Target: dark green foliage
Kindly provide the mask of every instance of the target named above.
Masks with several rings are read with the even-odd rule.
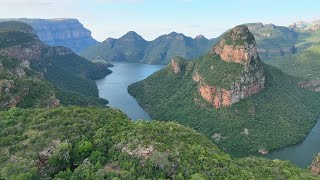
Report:
[[[276,160],[272,161],[261,158],[250,157],[243,159],[234,159],[220,150],[208,139],[203,135],[176,123],[167,123],[155,121],[151,122],[141,122],[133,123],[123,114],[117,110],[101,108],[89,108],[69,107],[67,108],[45,109],[14,109],[4,112],[0,112],[0,177],[7,179],[43,179],[47,178],[76,180],[81,179],[199,179],[264,179],[268,178],[275,179],[309,179],[316,178],[305,170],[300,169],[289,163]],[[48,160],[39,162],[39,153],[51,147],[50,152],[47,156]],[[149,154],[140,153],[149,148]],[[57,145],[52,149],[54,141]]]
[[[218,55],[209,53],[207,54],[199,57],[195,63],[195,67],[196,71],[200,73],[203,78],[204,82],[208,84],[218,86],[224,88],[229,89],[231,84],[241,76],[243,68],[243,65],[236,63],[222,61]]]
[[[36,41],[34,40],[35,36],[32,34],[27,34],[22,32],[14,31],[9,31],[1,32],[0,30],[0,48],[4,48],[13,46],[20,45],[26,43],[30,43]]]
[[[1,22],[0,25],[0,32],[7,31],[13,31],[28,32],[32,32],[33,30],[34,29],[30,26],[24,23],[23,23],[16,21],[4,21],[6,22]]]
[[[266,75],[266,88],[261,92],[232,105],[232,107],[216,109],[202,100],[197,91],[198,84],[192,80],[192,69],[175,75],[169,66],[142,81],[129,86],[129,93],[133,95],[144,108],[148,110],[149,114],[155,119],[166,121],[173,120],[187,126],[189,126],[200,132],[204,133],[208,137],[212,137],[215,133],[220,134],[222,138],[215,143],[229,151],[235,152],[256,153],[261,147],[269,150],[283,147],[289,144],[294,144],[302,140],[314,124],[320,112],[319,105],[320,95],[316,93],[297,88],[298,81],[294,78],[283,73],[277,69],[267,65],[263,65]],[[237,65],[234,66],[230,65],[226,71],[220,68],[214,69],[221,74],[208,74],[202,69],[201,73],[206,73],[205,80],[220,84],[219,80],[224,79],[230,75],[237,75]],[[195,63],[194,67],[197,67],[198,62],[210,65],[217,61],[213,55],[200,57],[196,62],[190,62],[190,67],[193,67],[192,63]],[[245,127],[249,132],[248,136],[244,133]],[[219,64],[223,65],[227,63],[221,61]]]
[[[56,56],[50,57],[32,62],[32,68],[39,71],[44,73],[46,79],[57,87],[63,90],[67,91],[74,92],[88,96],[98,97],[98,91],[94,81],[90,80],[91,79],[95,80],[96,79],[102,78],[111,72],[106,65],[98,64],[93,63],[89,61],[74,54],[70,55],[64,56]]]

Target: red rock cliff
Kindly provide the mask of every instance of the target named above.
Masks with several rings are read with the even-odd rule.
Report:
[[[226,107],[240,101],[240,100],[252,95],[258,93],[264,89],[265,85],[265,78],[264,71],[262,66],[257,52],[254,38],[246,26],[237,26],[224,35],[224,36],[214,47],[211,53],[216,54],[220,56],[221,60],[225,61],[229,63],[238,63],[244,66],[241,75],[237,78],[235,80],[228,88],[224,87],[224,88],[218,86],[214,84],[209,84],[205,82],[202,77],[201,72],[195,72],[193,76],[193,80],[199,83],[198,91],[200,96],[206,101],[213,105],[215,108]]]

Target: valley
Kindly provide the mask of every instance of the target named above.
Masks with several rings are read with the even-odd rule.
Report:
[[[126,1],[84,2],[72,3],[73,10],[67,13],[62,5],[57,8],[58,1],[35,3],[24,2],[15,7],[27,10],[40,6],[44,9],[11,18],[6,15],[0,18],[0,180],[59,180],[148,179],[196,180],[227,179],[298,179],[307,180],[320,179],[320,80],[320,37],[320,21],[298,22],[284,26],[272,24],[252,23],[238,24],[251,21],[239,18],[253,13],[254,9],[247,9],[239,3],[242,13],[233,14],[233,6],[228,6],[228,12],[235,16],[233,24],[227,19],[225,5],[209,12],[200,2],[202,13],[195,8],[195,1],[171,1],[164,15],[155,18],[153,13],[160,14],[160,1]],[[67,17],[81,9],[80,20],[73,18],[51,18],[58,13]],[[138,16],[130,14],[148,3],[148,8],[140,9]],[[15,2],[6,2],[0,6],[10,7]],[[179,4],[186,12],[179,11],[173,4]],[[34,17],[40,12],[49,19]],[[218,32],[213,39],[205,38]],[[89,13],[98,3],[100,7]],[[264,16],[269,17],[273,8]],[[158,8],[150,8],[154,2]],[[113,12],[107,17],[102,15]],[[85,22],[82,18],[92,19]],[[173,8],[176,15],[171,15]],[[207,36],[199,35],[202,31]],[[113,26],[107,27],[112,22]]]

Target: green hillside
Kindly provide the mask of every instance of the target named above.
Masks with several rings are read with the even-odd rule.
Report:
[[[294,55],[281,58],[273,59],[267,61],[265,62],[276,67],[291,75],[296,76],[303,79],[310,80],[319,80],[320,78],[320,43],[318,43],[301,52]]]
[[[13,22],[4,22],[0,23],[0,36],[1,64],[5,67],[2,67],[4,71],[0,80],[5,80],[7,85],[9,80],[15,81],[15,87],[20,91],[24,90],[25,92],[15,96],[15,98],[22,98],[24,94],[30,94],[24,98],[31,97],[30,101],[39,98],[38,102],[27,103],[20,106],[27,107],[47,107],[49,101],[57,97],[63,105],[104,105],[108,101],[98,98],[98,90],[93,80],[101,78],[111,73],[107,64],[99,63],[94,63],[83,58],[75,54],[69,49],[62,47],[53,47],[43,44],[33,32],[31,27],[23,23],[11,21]],[[20,82],[32,78],[32,82],[25,82],[23,86],[16,87]],[[16,99],[8,99],[11,94],[7,94],[7,102],[16,101]],[[37,75],[36,77],[29,77],[30,71]],[[46,89],[52,93],[46,93],[42,94],[40,93]],[[12,106],[17,103],[11,102]],[[31,96],[32,92],[36,93]]]
[[[316,93],[307,91],[299,88],[297,84],[298,80],[281,72],[281,71],[273,67],[263,64],[266,76],[266,88],[261,92],[251,96],[229,107],[218,109],[214,108],[199,97],[197,83],[193,81],[192,75],[198,66],[197,64],[207,64],[208,70],[210,66],[209,62],[215,62],[217,57],[214,54],[202,56],[194,61],[190,61],[183,72],[177,75],[174,74],[170,65],[142,81],[129,86],[129,91],[148,112],[155,119],[166,121],[173,120],[184,125],[189,126],[206,135],[211,138],[217,136],[222,137],[214,142],[226,150],[231,151],[250,153],[256,152],[260,149],[265,149],[270,150],[278,148],[301,141],[314,124],[320,112],[319,105],[320,95]],[[229,64],[220,60],[220,64],[223,64],[230,69],[220,68],[216,69],[219,73],[208,74],[212,80],[218,81],[222,78],[226,80],[233,74],[237,74],[237,64],[233,67]],[[247,129],[249,133],[244,133]]]
[[[0,179],[103,179],[216,179],[317,179],[306,170],[300,169],[290,163],[277,160],[272,161],[261,158],[251,157],[240,159],[234,159],[217,148],[209,139],[189,128],[184,127],[175,123],[165,123],[156,121],[150,122],[141,122],[133,123],[121,112],[111,109],[68,107],[70,108],[42,109],[12,109],[6,112],[0,112],[0,128]]]

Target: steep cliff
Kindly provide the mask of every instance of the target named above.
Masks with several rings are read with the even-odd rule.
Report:
[[[310,171],[314,174],[316,175],[320,175],[320,154],[318,154],[313,161],[311,165]]]
[[[254,38],[246,26],[238,26],[222,35],[219,42],[214,46],[210,52],[193,60],[189,61],[179,58],[173,58],[168,66],[144,80],[129,86],[129,91],[149,113],[152,118],[165,121],[169,119],[191,127],[203,133],[209,137],[217,144],[225,150],[233,152],[254,153],[266,153],[271,150],[301,141],[315,123],[320,111],[320,94],[302,89],[298,84],[300,80],[285,74],[279,70],[260,61],[259,54],[256,50]]]
[[[90,59],[101,59],[109,61],[120,61],[137,62],[153,64],[168,64],[170,61],[170,59],[176,56],[181,56],[185,58],[193,58],[198,56],[208,51],[216,39],[209,40],[202,36],[195,38],[188,37],[180,33],[173,32],[169,34],[161,36],[152,41],[148,41],[144,40],[141,36],[134,32],[130,31],[119,39],[107,38],[104,42],[96,44],[79,53],[84,57]]]
[[[69,48],[75,52],[78,52],[98,42],[91,37],[91,32],[87,29],[76,19],[31,19],[22,18],[20,19],[0,19],[0,21],[17,21],[22,22],[28,24],[33,27],[35,32],[40,39],[40,40],[49,45],[56,46],[64,46]]]
[[[198,92],[208,102],[217,108],[224,106],[229,106],[234,103],[238,102],[242,99],[260,92],[265,86],[265,78],[264,71],[257,53],[255,41],[253,35],[251,34],[246,26],[237,26],[225,34],[213,48],[211,52],[212,60],[201,59],[196,62],[194,76],[197,76],[196,80],[199,85]],[[233,72],[223,72],[230,63],[236,63],[235,68]],[[216,78],[222,75],[225,76],[229,76],[229,78]],[[222,60],[226,62],[218,62]]]

